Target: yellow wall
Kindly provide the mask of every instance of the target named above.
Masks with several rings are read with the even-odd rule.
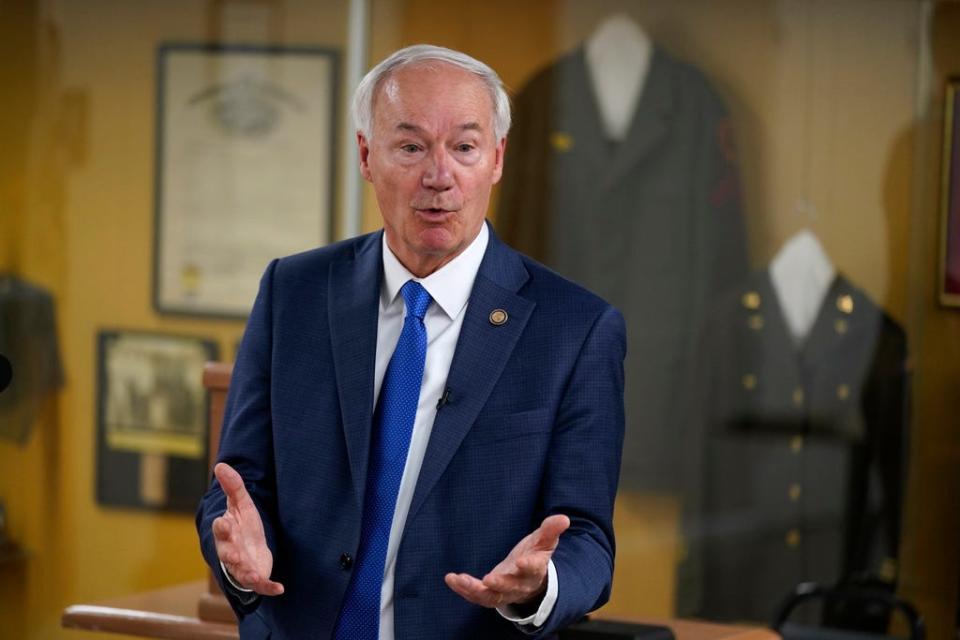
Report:
[[[31,49],[24,46],[3,57],[0,66],[18,80],[3,87],[32,105],[16,115],[3,106],[4,148],[9,135],[24,145],[15,162],[3,165],[0,270],[15,269],[23,276],[50,289],[56,297],[61,351],[68,382],[24,448],[0,443],[0,495],[7,503],[11,534],[30,552],[27,561],[0,570],[0,638],[40,639],[82,637],[78,633],[59,630],[59,613],[66,604],[92,601],[204,577],[205,569],[199,554],[192,514],[166,514],[101,506],[94,501],[95,461],[96,334],[103,328],[123,328],[211,337],[229,359],[244,325],[239,321],[218,321],[157,315],[152,306],[154,122],[154,66],[157,43],[170,40],[204,41],[208,39],[207,4],[190,0],[88,0],[55,4],[23,2],[23,14],[3,14],[3,35],[35,32],[39,83],[32,91],[24,61]],[[319,44],[343,49],[345,3],[318,3],[306,0],[283,2],[272,33],[239,25],[238,40]],[[61,135],[62,97],[65,92],[86,101],[88,117],[78,140]]]
[[[960,71],[960,21],[947,9],[937,8],[930,88],[917,81],[924,68],[920,36],[924,4],[894,0],[831,1],[691,0],[686,2],[542,0],[378,0],[373,2],[371,60],[399,46],[424,40],[461,48],[491,63],[515,89],[537,69],[584,38],[601,16],[618,9],[632,14],[665,48],[705,70],[729,104],[737,132],[753,261],[763,265],[790,234],[805,225],[813,228],[838,266],[891,311],[909,330],[916,375],[911,480],[902,557],[902,589],[929,617],[931,638],[946,637],[956,602],[960,508],[960,435],[955,427],[960,410],[960,311],[946,311],[935,304],[942,79]],[[154,62],[156,44],[165,40],[206,40],[210,32],[206,4],[190,0],[90,0],[56,3],[23,1],[0,22],[0,80],[6,89],[0,128],[6,149],[0,161],[0,271],[13,269],[53,291],[56,300],[67,387],[49,404],[25,448],[0,442],[0,497],[7,502],[11,532],[30,552],[24,563],[0,567],[0,638],[42,639],[81,636],[56,630],[61,607],[202,577],[191,517],[101,507],[94,502],[95,336],[100,328],[132,328],[214,337],[229,358],[242,323],[159,316],[152,309]],[[673,565],[678,555],[676,501],[668,496],[623,496],[618,503],[619,562],[610,612],[667,615],[672,609]],[[241,27],[233,39],[320,44],[344,49],[345,2],[279,1],[271,28]],[[86,101],[88,117],[79,137],[63,136],[63,93]],[[377,227],[376,209],[368,190],[363,228]]]

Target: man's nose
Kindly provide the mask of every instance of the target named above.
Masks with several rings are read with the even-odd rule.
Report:
[[[454,184],[451,168],[451,161],[445,148],[440,148],[433,151],[430,155],[427,167],[422,180],[423,186],[427,188],[440,191],[452,188]]]

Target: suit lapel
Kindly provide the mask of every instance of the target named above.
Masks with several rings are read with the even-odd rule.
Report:
[[[648,74],[635,112],[625,138],[621,141],[612,141],[603,134],[604,126],[599,102],[593,84],[584,49],[580,48],[559,64],[555,89],[558,130],[571,136],[573,143],[572,152],[582,154],[598,172],[603,188],[609,189],[630,173],[634,165],[654,150],[668,133],[675,98],[668,60],[658,48],[654,49]]]
[[[433,427],[408,516],[408,520],[413,518],[447,467],[487,400],[526,325],[535,304],[516,293],[529,276],[518,254],[501,243],[491,230],[490,241],[472,290],[446,385],[450,392],[450,402],[437,412]],[[489,315],[497,308],[507,312],[507,322],[494,326]]]
[[[625,138],[616,144],[612,162],[606,178],[606,186],[612,186],[625,176],[629,175],[636,164],[657,147],[669,130],[673,99],[671,82],[665,66],[667,62],[659,48],[654,48],[649,69],[634,116]]]
[[[373,233],[360,243],[353,257],[333,264],[330,268],[328,310],[333,355],[342,420],[353,484],[358,501],[362,498],[366,475],[373,407],[373,393],[382,257],[381,233]]]

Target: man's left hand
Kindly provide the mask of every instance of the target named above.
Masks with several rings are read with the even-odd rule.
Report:
[[[449,573],[444,577],[447,586],[471,603],[491,608],[514,604],[525,604],[541,598],[546,590],[548,564],[557,546],[560,536],[570,525],[570,519],[564,515],[553,515],[546,518],[537,529],[522,539],[512,550],[506,558],[481,579],[462,573]]]

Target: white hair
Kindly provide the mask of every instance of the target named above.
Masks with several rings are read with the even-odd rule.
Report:
[[[403,67],[431,61],[446,63],[460,68],[473,74],[483,81],[489,91],[494,109],[493,117],[494,131],[497,142],[507,135],[511,123],[510,102],[502,81],[496,72],[486,64],[464,53],[435,45],[419,44],[398,50],[371,69],[360,82],[354,94],[352,104],[352,116],[357,130],[370,140],[372,132],[374,98],[377,90],[384,80],[394,71]]]

